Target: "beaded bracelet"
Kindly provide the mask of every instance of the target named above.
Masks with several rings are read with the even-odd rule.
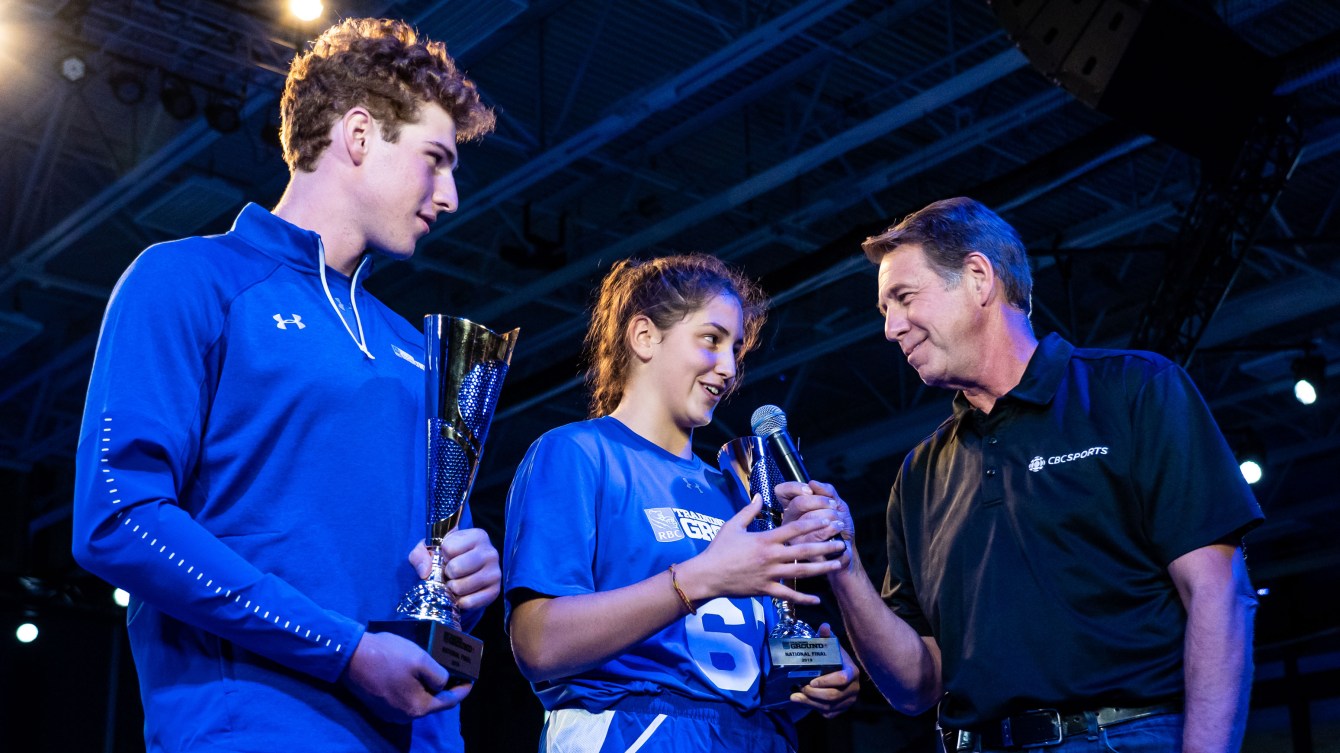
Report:
[[[671,564],[668,569],[671,576],[671,582],[672,586],[679,598],[687,609],[690,614],[696,614],[696,610],[691,601],[678,583],[674,564]]]

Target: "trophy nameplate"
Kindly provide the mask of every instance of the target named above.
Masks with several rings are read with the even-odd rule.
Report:
[[[482,660],[483,641],[444,623],[429,619],[398,619],[392,620],[373,621],[368,628],[375,632],[390,632],[414,642],[432,656],[449,674],[448,688],[478,679]]]

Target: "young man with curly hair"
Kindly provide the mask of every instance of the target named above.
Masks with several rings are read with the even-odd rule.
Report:
[[[151,751],[403,751],[413,738],[436,752],[461,748],[455,708],[471,687],[447,687],[447,673],[415,644],[393,635],[366,631],[368,621],[385,617],[428,564],[405,560],[424,530],[424,380],[421,332],[362,288],[374,257],[408,258],[437,217],[458,207],[453,174],[458,143],[490,132],[494,117],[439,42],[425,41],[398,20],[350,19],[329,29],[292,63],[283,95],[281,136],[292,179],[273,212],[249,203],[227,234],[161,243],[144,251],[121,278],[108,305],[92,373],[77,458],[73,551],[81,565],[133,594],[127,622],[144,704],[146,748]],[[497,552],[481,530],[463,527],[444,539],[449,586],[469,616],[497,598],[500,577]]]

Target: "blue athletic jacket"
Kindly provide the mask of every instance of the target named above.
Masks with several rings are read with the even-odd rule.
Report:
[[[422,337],[418,330],[363,290],[358,281],[326,269],[319,237],[248,204],[229,233],[155,245],[142,253],[117,283],[102,325],[78,447],[73,546],[79,564],[132,594],[127,622],[145,709],[149,751],[372,751],[408,749],[411,728],[382,722],[337,682],[369,619],[387,618],[416,577],[405,556],[425,531]],[[460,749],[454,711],[430,717],[436,751]]]

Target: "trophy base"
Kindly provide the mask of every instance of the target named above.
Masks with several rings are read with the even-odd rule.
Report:
[[[479,678],[484,642],[468,634],[433,620],[417,620],[409,619],[373,621],[369,624],[368,631],[393,633],[414,642],[432,656],[450,675],[447,687],[474,682]]]
[[[789,637],[771,637],[767,640],[770,667],[763,686],[762,703],[763,708],[773,708],[789,702],[791,694],[797,692],[814,678],[843,669],[839,640],[835,636],[823,637]]]

